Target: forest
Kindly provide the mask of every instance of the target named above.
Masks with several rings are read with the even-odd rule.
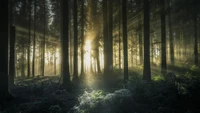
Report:
[[[0,35],[1,39],[0,44],[0,113],[200,113],[200,106],[199,108],[200,97],[200,0],[1,0],[0,5]]]

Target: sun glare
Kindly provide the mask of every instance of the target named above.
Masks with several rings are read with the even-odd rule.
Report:
[[[90,68],[91,62],[90,64],[91,60],[91,54],[90,56],[91,52],[91,40],[86,40],[84,48],[85,52],[84,58],[84,62],[85,64],[86,70],[90,70]]]

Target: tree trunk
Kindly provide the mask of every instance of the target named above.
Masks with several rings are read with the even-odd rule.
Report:
[[[15,28],[16,27],[12,26],[10,28],[10,55],[9,70],[9,85],[12,86],[14,85],[15,71],[15,41],[16,33]]]
[[[118,23],[119,21],[118,26],[119,32],[118,30],[119,34],[118,33],[119,40],[119,69],[121,72],[121,0],[119,0],[119,15],[118,20],[119,18]]]
[[[31,41],[31,3],[29,0],[29,17],[28,30],[29,28],[28,35],[28,57],[27,61],[28,59],[28,63],[27,66],[28,64],[27,69],[27,77],[30,77],[30,51],[31,47],[30,49]]]
[[[46,36],[46,1],[44,0],[44,24],[43,28],[44,26],[43,33],[43,38],[42,51],[42,71],[41,69],[42,73],[41,73],[43,77],[45,75],[44,71],[45,73],[44,69],[45,71],[45,50]]]
[[[34,30],[33,43],[33,55],[32,68],[32,75],[34,78],[35,74],[35,56],[36,42],[36,9],[37,5],[36,7],[37,3],[36,5],[37,1],[35,0],[34,3]]]
[[[78,28],[77,15],[78,11],[77,13],[77,0],[74,0],[74,16],[73,14],[74,18],[74,75],[73,79],[78,79]]]
[[[104,76],[108,75],[109,69],[109,63],[108,62],[109,58],[108,60],[109,55],[108,52],[109,54],[108,47],[108,43],[109,45],[108,40],[108,11],[107,13],[108,9],[107,7],[108,3],[107,5],[107,0],[103,0],[103,30],[104,44]]]
[[[85,19],[84,14],[84,0],[82,0],[82,2],[81,9],[82,7],[81,14],[81,18],[82,16],[81,23],[81,31],[82,29],[81,34],[81,76],[85,75],[84,74],[84,17]]]
[[[123,25],[122,23],[123,27],[122,26],[123,30],[123,44],[124,58],[124,83],[126,86],[128,79],[128,56],[127,41],[127,6],[126,8],[127,4],[127,0],[123,0],[122,3],[122,19]]]
[[[161,53],[162,51],[161,56],[161,72],[164,76],[165,75],[167,71],[166,56],[166,31],[165,16],[165,0],[161,0],[161,12],[160,10],[161,15],[160,13],[161,19]]]
[[[172,24],[171,19],[171,5],[170,7],[171,0],[168,0],[168,22],[169,30],[169,34],[170,48],[170,61],[173,66],[174,64],[174,41],[172,29],[172,25],[171,22]]]
[[[0,36],[2,37],[1,39],[0,50],[1,54],[0,57],[1,61],[0,74],[0,104],[3,104],[3,102],[6,98],[8,94],[8,41],[9,35],[10,31],[9,33],[9,28],[10,24],[8,16],[9,12],[8,4],[8,0],[2,0],[0,6],[0,11],[1,19],[0,24],[1,22]]]
[[[151,75],[150,60],[150,11],[149,0],[143,0],[144,7],[143,5],[144,11],[144,63],[143,76],[143,80],[150,81],[151,81]]]
[[[197,24],[197,0],[194,0],[195,4],[194,2],[194,63],[197,67],[198,65],[198,43],[197,30],[198,29]]]
[[[60,3],[61,7],[61,50],[62,48],[61,55],[62,55],[61,58],[61,72],[62,72],[61,74],[63,78],[63,84],[64,88],[70,89],[70,80],[69,65],[68,47],[68,33],[69,17],[68,19],[69,13],[68,4],[68,0],[61,0],[61,5]]]

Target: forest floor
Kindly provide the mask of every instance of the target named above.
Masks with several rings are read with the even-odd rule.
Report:
[[[15,86],[10,87],[10,91],[15,98],[5,103],[4,110],[0,111],[0,113],[199,113],[200,109],[197,104],[200,100],[200,72],[199,68],[195,67],[187,68],[182,68],[173,66],[169,66],[168,69],[172,72],[167,82],[159,73],[159,68],[156,66],[152,66],[152,71],[153,79],[151,83],[142,81],[142,76],[141,69],[132,70],[129,72],[130,80],[125,90],[123,84],[123,75],[121,71],[117,70],[114,71],[114,75],[108,84],[112,86],[111,88],[106,88],[103,85],[105,81],[101,75],[97,75],[89,73],[85,75],[85,79],[78,83],[73,81],[72,89],[74,90],[69,91],[65,90],[61,85],[61,81],[60,77],[56,76],[46,76],[42,77],[40,76],[32,78],[17,78],[15,82]],[[172,78],[174,74],[176,77]]]

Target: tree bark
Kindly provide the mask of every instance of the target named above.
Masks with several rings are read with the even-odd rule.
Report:
[[[30,49],[31,43],[31,3],[29,0],[29,17],[28,30],[29,28],[28,35],[28,57],[27,61],[28,59],[28,63],[27,66],[28,64],[27,69],[27,77],[30,77],[30,51],[31,47]]]
[[[197,26],[197,0],[194,0],[194,63],[197,67],[198,65],[198,42],[197,31],[198,27]]]
[[[15,28],[16,27],[12,26],[10,28],[10,55],[9,70],[9,85],[12,86],[14,85],[15,71],[15,41],[16,33]]]
[[[143,76],[143,80],[150,81],[151,81],[151,75],[150,60],[150,11],[149,0],[143,0],[144,7],[143,5],[144,11],[144,63]]]
[[[81,76],[83,76],[84,72],[84,17],[85,19],[84,14],[84,0],[82,0],[81,9],[82,9],[81,12],[81,18],[82,16],[81,23],[81,31],[82,29],[81,34]]]
[[[44,26],[43,31],[43,38],[42,51],[42,71],[41,69],[42,73],[41,73],[43,77],[45,74],[45,51],[46,37],[46,1],[44,0],[44,24],[43,28]]]
[[[124,59],[124,84],[126,85],[128,80],[128,76],[129,78],[128,73],[128,56],[127,41],[127,6],[126,8],[127,4],[127,0],[123,0],[122,3],[122,19],[123,25],[122,23],[123,28],[122,26],[123,30],[123,45]]]
[[[62,55],[61,58],[61,74],[63,78],[63,84],[64,88],[69,89],[70,89],[70,80],[69,65],[68,47],[68,33],[69,17],[68,19],[69,14],[68,3],[70,1],[66,0],[61,0],[61,27],[61,54]]]
[[[78,79],[78,28],[77,15],[78,11],[77,13],[77,0],[74,0],[74,16],[73,14],[74,20],[74,78],[72,79]]]
[[[166,25],[165,21],[166,23],[165,16],[165,0],[161,0],[161,5],[160,3],[161,7],[161,12],[160,10],[161,15],[160,13],[161,19],[161,72],[164,76],[167,72],[167,68],[166,59]]]
[[[173,66],[174,64],[174,39],[172,29],[171,15],[171,8],[170,3],[171,5],[171,0],[168,0],[168,19],[169,33],[170,49],[170,61]]]
[[[4,102],[6,97],[7,97],[8,93],[8,44],[9,32],[10,34],[9,29],[10,24],[9,20],[10,21],[8,17],[9,12],[8,1],[9,0],[2,0],[0,6],[0,15],[4,15],[2,16],[1,17],[1,22],[0,20],[1,25],[0,32],[0,36],[2,37],[1,39],[0,50],[1,54],[0,57],[1,61],[0,74],[0,104],[3,104],[3,100]]]
[[[37,1],[35,0],[34,3],[34,30],[33,43],[33,55],[32,68],[32,75],[34,78],[35,74],[35,56],[36,42],[36,6],[37,8],[36,4],[37,6]]]

